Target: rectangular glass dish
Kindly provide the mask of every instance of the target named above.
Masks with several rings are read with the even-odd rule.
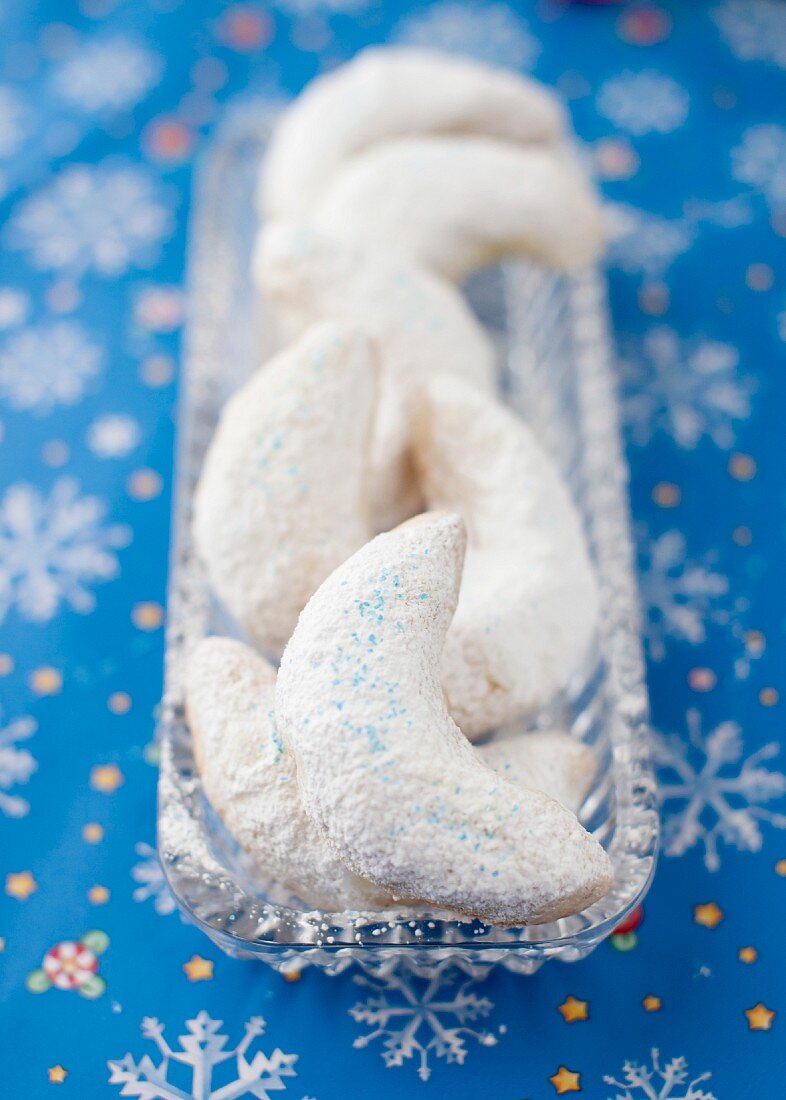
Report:
[[[248,274],[250,250],[259,225],[254,200],[255,183],[276,105],[266,99],[249,99],[232,110],[200,166],[193,206],[189,254],[189,324],[185,366],[181,382],[166,646],[165,692],[158,731],[161,749],[158,842],[163,868],[178,904],[225,952],[258,959],[286,972],[314,964],[333,974],[354,963],[377,975],[401,966],[423,976],[453,964],[478,977],[497,964],[519,973],[532,973],[549,957],[571,962],[585,956],[619,925],[646,894],[654,869],[659,834],[649,749],[647,705],[627,501],[627,473],[620,449],[617,402],[612,375],[604,279],[594,270],[568,280],[519,262],[482,274],[467,289],[471,302],[500,345],[501,386],[506,399],[529,422],[565,476],[583,518],[602,596],[602,613],[592,663],[533,724],[563,728],[592,745],[599,759],[598,776],[579,816],[611,854],[615,876],[612,892],[584,912],[551,924],[518,928],[493,927],[435,912],[327,913],[306,909],[276,885],[253,880],[242,857],[203,796],[182,709],[186,657],[205,634],[238,634],[212,597],[191,540],[191,503],[203,456],[225,399],[275,350],[274,330]]]

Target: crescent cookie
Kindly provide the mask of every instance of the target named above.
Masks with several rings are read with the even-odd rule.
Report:
[[[195,497],[193,529],[196,545],[214,591],[254,642],[265,651],[278,656],[292,632],[300,610],[325,576],[368,539],[369,525],[366,484],[367,453],[374,406],[374,365],[368,342],[358,331],[331,322],[316,326],[263,367],[227,402],[205,458]]]
[[[294,753],[304,809],[348,867],[398,897],[413,897],[493,923],[547,922],[579,911],[605,894],[612,883],[609,855],[566,808],[544,794],[518,786],[487,768],[447,713],[439,676],[441,651],[458,596],[466,534],[460,517],[438,513],[424,515],[372,540],[332,574],[311,598],[285,651],[276,686],[276,716],[283,739]]]
[[[588,655],[598,619],[599,595],[579,515],[558,472],[524,421],[503,405],[452,377],[440,374],[422,386],[413,427],[414,453],[428,507],[458,511],[465,519],[470,536],[459,600],[442,655],[442,681],[451,714],[469,739],[541,707],[577,673]]]
[[[518,733],[475,746],[485,764],[512,781],[545,793],[573,812],[578,813],[594,781],[597,771],[597,759],[593,750],[578,739],[562,732],[549,730]]]
[[[365,49],[351,62],[312,81],[282,117],[268,150],[262,180],[260,207],[266,218],[296,218],[309,213],[325,183],[347,159],[379,141],[399,136],[431,133],[482,134],[520,143],[553,141],[564,128],[563,110],[555,96],[539,83],[526,77],[427,50],[401,48]]]
[[[259,874],[280,882],[310,906],[331,910],[376,909],[391,904],[391,898],[378,888],[348,871],[304,812],[298,790],[295,762],[277,733],[274,715],[275,672],[268,662],[241,643],[228,638],[208,637],[197,646],[189,662],[186,681],[186,710],[196,759],[204,792],[241,848],[251,857]]]
[[[288,337],[298,335],[315,321],[327,318],[361,327],[374,344],[378,366],[377,406],[370,452],[370,495],[374,530],[387,529],[419,510],[422,499],[414,475],[409,447],[409,406],[414,388],[437,367],[490,392],[494,389],[495,355],[492,343],[459,292],[448,283],[409,263],[384,254],[373,258],[356,246],[344,246],[306,228],[274,225],[260,235],[252,264],[260,290],[273,305]]]
[[[339,240],[361,245],[370,255],[396,252],[452,281],[461,281],[476,270],[514,255],[525,255],[558,271],[575,271],[599,257],[604,243],[604,227],[600,204],[576,159],[564,149],[534,146],[522,147],[489,138],[438,136],[392,140],[375,146],[351,160],[338,172],[315,205],[312,218],[316,228]]]

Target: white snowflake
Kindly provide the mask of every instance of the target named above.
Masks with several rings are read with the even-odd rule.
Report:
[[[684,219],[667,219],[625,204],[608,204],[607,209],[611,241],[608,253],[608,260],[612,265],[629,274],[642,274],[650,278],[662,277],[676,258],[688,251],[695,239],[696,228]]]
[[[164,1036],[164,1027],[155,1017],[142,1020],[142,1034],[154,1043],[162,1058],[157,1065],[148,1054],[136,1062],[130,1054],[118,1061],[109,1061],[110,1084],[121,1086],[121,1095],[137,1097],[141,1100],[226,1100],[247,1096],[270,1100],[270,1093],[287,1089],[283,1078],[297,1076],[293,1066],[297,1058],[276,1048],[270,1057],[257,1049],[249,1061],[247,1054],[265,1030],[265,1021],[260,1017],[252,1017],[245,1025],[244,1037],[235,1048],[226,1049],[227,1035],[218,1034],[223,1022],[212,1019],[204,1010],[186,1023],[188,1034],[178,1037],[179,1049],[172,1049]],[[190,1080],[184,1088],[170,1078],[171,1063],[184,1068]]]
[[[651,1066],[630,1061],[624,1062],[621,1081],[611,1076],[604,1076],[604,1083],[622,1090],[607,1100],[717,1100],[713,1093],[704,1090],[703,1084],[713,1076],[708,1071],[693,1078],[689,1074],[687,1060],[683,1057],[676,1057],[661,1066],[659,1049],[653,1048],[651,1052]]]
[[[176,903],[164,875],[157,852],[154,848],[143,842],[135,844],[135,852],[141,859],[131,868],[131,877],[139,884],[133,891],[133,901],[140,903],[152,899],[156,914],[167,916],[176,910]]]
[[[0,158],[7,158],[15,153],[25,138],[25,109],[22,101],[15,91],[5,86],[0,86]]]
[[[744,130],[741,144],[732,150],[732,174],[736,180],[752,185],[760,190],[772,208],[786,205],[786,127],[773,124],[760,124]]]
[[[770,62],[786,69],[786,8],[781,0],[727,0],[713,11],[712,16],[723,37],[735,55],[742,60],[758,60]]]
[[[163,57],[140,42],[126,36],[116,35],[102,40],[89,40],[58,66],[53,75],[53,87],[57,96],[86,113],[92,114],[129,109],[139,102],[158,81],[163,71]]]
[[[741,851],[758,852],[763,845],[759,821],[766,821],[778,828],[786,828],[786,814],[772,812],[761,805],[786,794],[786,774],[761,766],[778,755],[781,746],[775,741],[746,757],[740,726],[732,721],[723,722],[704,736],[699,711],[692,709],[687,712],[688,742],[675,735],[667,737],[657,734],[653,735],[653,752],[659,775],[659,793],[663,809],[663,850],[667,856],[680,856],[698,844],[704,847],[704,863],[709,871],[719,870],[718,840],[723,841]]]
[[[738,374],[739,353],[732,345],[707,339],[681,339],[671,328],[659,325],[649,330],[622,363],[624,385],[623,416],[635,443],[645,446],[657,430],[664,430],[681,448],[694,449],[701,438],[707,435],[721,448],[730,448],[734,442],[733,421],[750,417],[750,397],[754,387],[753,379]]]
[[[398,42],[413,46],[439,49],[446,52],[467,55],[488,64],[531,69],[541,52],[540,44],[514,9],[501,3],[479,6],[474,4],[446,0],[403,18],[395,28],[393,37]]]
[[[366,1000],[349,1010],[354,1021],[369,1025],[373,1030],[353,1041],[354,1048],[364,1048],[377,1038],[383,1038],[383,1059],[387,1068],[397,1067],[417,1056],[419,1077],[424,1081],[430,1077],[429,1057],[432,1052],[449,1063],[463,1064],[467,1053],[465,1040],[470,1037],[485,1046],[494,1046],[498,1039],[489,1032],[469,1028],[465,1024],[488,1016],[493,1007],[492,1001],[468,991],[473,982],[465,982],[457,989],[449,989],[458,979],[454,970],[426,981],[395,973],[383,981],[356,975],[355,982],[374,991]]]
[[[642,539],[642,561],[640,565],[639,587],[647,622],[648,655],[657,662],[665,658],[667,638],[686,641],[694,645],[702,643],[706,637],[706,622],[723,620],[723,615],[717,607],[717,600],[730,590],[727,578],[713,569],[709,557],[702,562],[694,562],[687,558],[685,537],[678,530],[670,530],[653,540]]]
[[[49,413],[56,405],[74,405],[81,399],[89,382],[98,376],[102,368],[103,350],[92,343],[81,326],[71,321],[45,322],[10,336],[0,352],[0,395],[14,409],[31,411],[39,415]]]
[[[72,165],[64,169],[48,184],[25,199],[10,220],[7,232],[10,246],[28,251],[39,269],[78,275],[91,270],[105,277],[120,276],[135,265],[142,266],[154,263],[158,258],[161,243],[171,235],[175,225],[170,195],[155,178],[140,167],[120,162],[107,162],[96,166]]]
[[[31,717],[22,717],[11,721],[6,727],[0,730],[0,810],[9,817],[19,818],[25,816],[29,811],[29,803],[24,798],[6,793],[16,786],[26,784],[38,766],[30,751],[18,747],[18,743],[28,739],[36,732],[37,724]]]
[[[0,502],[0,623],[14,604],[24,619],[37,623],[50,622],[63,602],[79,613],[88,613],[95,605],[95,597],[89,586],[116,577],[119,568],[115,551],[130,542],[130,531],[125,525],[105,524],[105,506],[97,497],[81,495],[78,483],[74,479],[63,477],[56,481],[49,496],[45,497],[33,486],[21,482],[10,486]]]
[[[636,73],[628,71],[604,81],[598,90],[596,104],[599,113],[610,120],[616,126],[636,136],[641,136],[652,133],[669,133],[683,124],[689,112],[689,94],[683,87],[668,76],[651,70]]]
[[[4,330],[18,326],[26,320],[30,311],[30,297],[24,292],[12,287],[2,286],[0,290],[0,329]]]
[[[139,445],[140,431],[137,421],[131,416],[124,414],[104,414],[92,422],[88,429],[87,436],[88,447],[100,458],[123,458]]]

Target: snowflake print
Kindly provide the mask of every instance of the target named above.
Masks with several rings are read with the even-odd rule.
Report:
[[[761,124],[749,128],[744,132],[741,144],[732,150],[732,174],[736,180],[749,184],[760,190],[771,207],[779,207],[786,204],[786,128],[775,124]]]
[[[742,851],[757,852],[763,846],[759,821],[766,821],[778,828],[786,828],[786,814],[772,812],[762,805],[786,794],[786,774],[767,768],[766,763],[779,754],[778,742],[770,743],[746,757],[740,727],[736,722],[723,722],[704,736],[699,711],[692,709],[687,712],[688,743],[678,736],[654,735],[654,759],[658,768],[664,828],[663,849],[667,856],[680,856],[697,845],[703,846],[705,867],[710,871],[717,871],[721,864],[717,842],[722,841]]]
[[[703,1084],[711,1078],[711,1073],[707,1072],[691,1078],[688,1069],[688,1063],[684,1057],[675,1057],[662,1066],[659,1049],[653,1048],[651,1052],[651,1065],[629,1061],[624,1062],[621,1081],[611,1076],[604,1076],[604,1083],[621,1090],[608,1100],[716,1100],[714,1094],[705,1090]]]
[[[689,250],[696,237],[696,228],[684,219],[667,219],[624,204],[610,204],[607,208],[611,240],[607,258],[610,264],[628,274],[641,274],[649,278],[658,278],[664,275],[676,258]]]
[[[50,622],[63,602],[79,613],[88,613],[95,605],[95,597],[89,586],[115,578],[120,571],[115,550],[127,546],[130,540],[130,531],[125,525],[105,524],[105,506],[97,497],[80,495],[79,484],[72,478],[63,477],[57,480],[49,496],[45,497],[33,486],[21,483],[10,486],[0,502],[0,623],[14,605],[22,618],[35,623]]]
[[[660,662],[666,655],[666,639],[675,639],[696,645],[705,641],[707,621],[723,621],[724,616],[717,606],[718,599],[728,593],[729,586],[727,578],[713,569],[709,557],[702,562],[688,560],[685,539],[681,532],[672,529],[652,541],[642,538],[639,585],[647,623],[646,632],[650,659]]]
[[[7,158],[14,154],[22,143],[25,136],[24,116],[25,110],[22,100],[14,91],[5,86],[0,86],[0,158]]]
[[[90,426],[87,433],[87,441],[90,448],[97,457],[106,459],[126,457],[139,443],[140,439],[139,425],[135,419],[125,414],[105,414],[96,419]]]
[[[735,347],[721,342],[701,339],[682,340],[670,327],[658,326],[647,332],[640,344],[622,363],[624,387],[623,398],[623,416],[635,444],[646,445],[657,430],[664,430],[681,448],[694,449],[702,437],[710,437],[717,446],[727,449],[734,444],[733,422],[751,416],[750,397],[754,387],[753,379],[738,374],[739,355]]]
[[[126,110],[136,105],[159,80],[163,71],[163,58],[135,39],[118,35],[102,40],[90,40],[59,66],[53,75],[53,88],[58,97],[87,114],[100,114],[104,112]]]
[[[654,71],[647,71],[636,73],[628,71],[607,80],[601,85],[597,95],[596,105],[599,112],[616,126],[638,137],[653,133],[668,133],[680,127],[686,120],[689,108],[689,95],[684,88],[669,77]]]
[[[172,203],[168,192],[142,168],[121,162],[107,162],[96,166],[72,165],[64,169],[48,184],[23,201],[8,225],[8,240],[12,247],[25,250],[39,269],[77,276],[92,270],[103,277],[121,276],[132,267],[153,264],[158,258],[161,244],[175,230]]]
[[[265,1021],[260,1017],[252,1017],[245,1025],[245,1034],[236,1047],[226,1050],[227,1036],[219,1033],[222,1023],[202,1011],[193,1019],[186,1021],[187,1035],[179,1037],[179,1049],[172,1049],[164,1036],[164,1027],[155,1017],[142,1020],[142,1034],[154,1043],[162,1057],[158,1065],[146,1054],[137,1063],[129,1053],[121,1060],[108,1062],[110,1073],[109,1083],[121,1087],[121,1095],[138,1097],[145,1100],[227,1100],[231,1097],[253,1096],[261,1100],[270,1100],[270,1093],[285,1090],[287,1086],[283,1079],[296,1076],[293,1066],[298,1057],[275,1049],[270,1057],[258,1050],[249,1061],[247,1054],[265,1030]],[[190,1075],[190,1084],[187,1091],[169,1077],[172,1064],[186,1068]]]
[[[488,1016],[494,1006],[489,1000],[468,991],[472,983],[467,981],[457,989],[449,989],[457,980],[455,972],[436,976],[428,981],[395,974],[384,980],[355,976],[356,983],[373,990],[373,994],[350,1010],[350,1014],[355,1021],[369,1026],[372,1030],[354,1041],[354,1048],[364,1048],[377,1038],[383,1038],[383,1059],[387,1068],[402,1066],[407,1059],[417,1058],[419,1077],[425,1082],[430,1076],[429,1056],[432,1052],[449,1063],[463,1064],[467,1053],[465,1040],[470,1037],[485,1046],[494,1046],[498,1041],[492,1033],[466,1027],[468,1023]]]
[[[36,732],[37,724],[31,717],[22,717],[11,721],[8,725],[0,729],[0,809],[7,817],[18,818],[26,816],[30,809],[29,804],[24,798],[6,793],[16,786],[26,784],[38,766],[30,751],[18,747],[19,742],[28,740]]]
[[[155,911],[160,915],[169,915],[175,911],[176,903],[167,882],[156,849],[143,842],[135,844],[135,852],[141,859],[131,869],[132,878],[139,884],[133,891],[133,900],[139,903],[152,900]]]
[[[59,321],[25,329],[10,337],[0,352],[0,395],[13,409],[29,411],[37,415],[48,414],[56,405],[74,405],[81,399],[89,383],[97,378],[101,371],[103,363],[103,350],[92,342],[80,325],[70,321]]]
[[[515,10],[502,3],[495,3],[481,7],[472,4],[448,1],[434,4],[424,10],[404,17],[393,32],[397,42],[416,47],[435,48],[446,52],[467,55],[487,64],[529,69],[533,67],[540,52],[539,44]]]
[[[759,60],[773,63],[786,69],[786,8],[780,0],[727,0],[712,12],[712,17],[735,56],[742,60]]]

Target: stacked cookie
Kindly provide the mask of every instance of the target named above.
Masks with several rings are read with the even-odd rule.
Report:
[[[265,161],[261,198],[264,227],[254,253],[254,273],[291,343],[228,401],[207,454],[195,500],[194,533],[212,587],[256,648],[229,639],[207,638],[191,656],[186,705],[205,793],[263,876],[278,880],[307,904],[326,909],[376,909],[401,902],[442,907],[494,923],[545,922],[582,910],[610,888],[610,859],[574,816],[594,778],[595,756],[577,740],[558,732],[520,734],[469,744],[512,720],[534,715],[579,669],[592,643],[599,599],[579,516],[557,471],[528,428],[494,394],[494,349],[455,285],[477,268],[520,253],[565,272],[595,258],[602,241],[599,207],[569,148],[562,112],[546,89],[524,78],[422,51],[373,50],[311,85],[284,116]],[[278,676],[263,655],[282,659]]]

